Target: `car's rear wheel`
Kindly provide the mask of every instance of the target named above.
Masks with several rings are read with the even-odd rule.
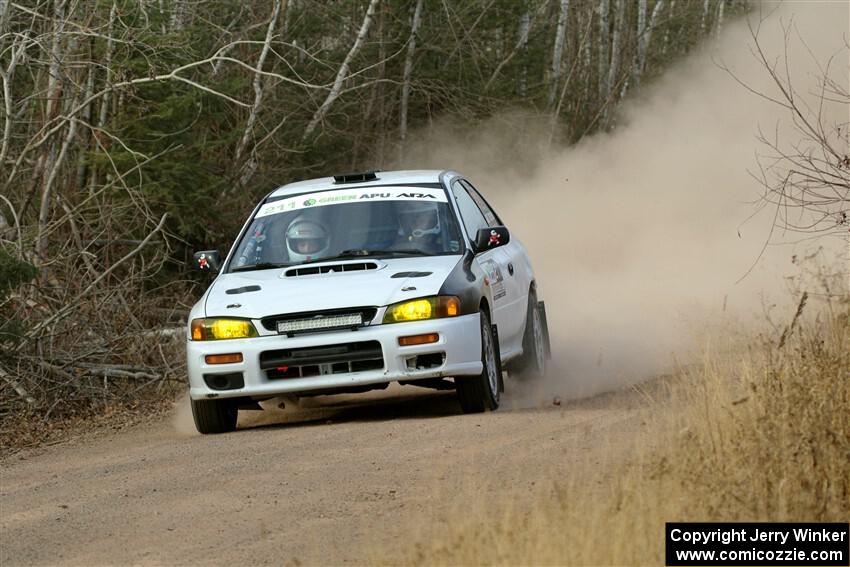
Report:
[[[206,434],[210,434],[230,432],[235,430],[238,416],[238,408],[234,401],[227,399],[213,399],[211,400],[191,400],[191,407],[195,425],[199,433]]]
[[[481,331],[481,347],[482,373],[476,376],[460,377],[455,378],[457,392],[461,407],[464,413],[475,413],[497,409],[499,405],[500,387],[500,366],[498,358],[498,352],[488,314],[482,309],[480,313]]]
[[[528,298],[527,316],[523,341],[523,353],[517,362],[516,367],[521,377],[538,378],[545,374],[546,366],[546,342],[544,325],[539,308],[535,289],[531,289]]]

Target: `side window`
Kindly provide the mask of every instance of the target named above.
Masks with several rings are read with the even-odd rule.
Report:
[[[474,241],[478,230],[482,228],[487,228],[488,224],[484,216],[464,186],[455,181],[452,186],[456,201],[470,240]]]
[[[483,214],[488,226],[492,227],[501,225],[501,221],[492,209],[474,187],[468,182],[464,180],[462,183],[467,189],[471,197]]]

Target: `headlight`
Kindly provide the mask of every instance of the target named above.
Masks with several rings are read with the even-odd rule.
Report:
[[[228,339],[247,338],[259,336],[253,324],[249,320],[239,319],[209,318],[204,319],[194,319],[191,323],[191,332],[192,340],[197,341],[202,341]]]
[[[413,321],[456,316],[460,315],[460,302],[458,298],[453,296],[439,296],[419,299],[398,303],[388,306],[383,319],[383,323],[393,323],[407,321]]]

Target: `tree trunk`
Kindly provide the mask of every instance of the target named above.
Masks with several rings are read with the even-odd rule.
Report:
[[[648,25],[645,24],[646,16],[646,0],[640,0],[639,8],[638,27],[638,44],[631,75],[631,80],[636,88],[639,86],[646,67],[647,54],[652,34],[657,23],[658,17],[664,6],[664,0],[658,0],[655,5]],[[623,87],[622,97],[624,96],[627,88],[629,87],[629,81],[627,80]]]
[[[590,90],[592,82],[592,54],[591,41],[584,40],[579,47],[581,51],[583,66],[583,93],[582,100],[589,100],[590,96]],[[578,13],[581,29],[590,30],[593,25],[593,15],[592,10],[587,10],[583,11],[579,10]],[[582,17],[582,13],[586,13],[586,18]],[[580,107],[576,105],[576,110]]]
[[[400,149],[403,151],[403,145],[406,139],[408,126],[407,121],[410,86],[413,64],[413,60],[416,47],[416,35],[421,22],[421,16],[424,0],[417,0],[412,20],[410,37],[408,43],[403,73],[403,78],[401,102],[400,115],[400,128],[399,126],[400,140],[402,145]]]
[[[291,21],[297,7],[297,0],[288,0],[286,8],[284,11],[284,16],[282,26],[282,33],[283,37],[288,37],[289,30],[291,25]]]
[[[548,107],[551,112],[555,104],[562,70],[562,60],[567,28],[569,5],[569,0],[560,0],[560,8],[558,20],[556,28],[556,35],[553,50],[553,56],[551,66],[551,75],[549,87],[548,101]]]
[[[33,194],[38,191],[39,179],[41,186],[41,201],[38,218],[38,233],[35,245],[36,256],[43,261],[46,257],[47,239],[44,233],[49,217],[52,188],[58,166],[60,166],[76,127],[76,121],[72,120],[65,143],[62,147],[62,152],[57,156],[55,133],[51,135],[51,140],[45,144],[36,166],[35,175],[35,183],[32,190]],[[49,54],[50,60],[47,83],[46,95],[47,99],[44,117],[45,123],[51,122],[59,112],[62,82],[61,74],[63,55],[62,47],[64,28],[66,23],[65,14],[66,0],[55,0],[51,41]]]
[[[608,89],[605,95],[605,100],[608,101],[617,82],[618,75],[620,74],[621,56],[622,47],[621,42],[625,11],[625,4],[624,0],[616,0],[615,9],[615,21],[612,40],[611,55],[611,59],[608,72],[607,83]],[[608,113],[606,109],[606,118]]]
[[[174,0],[172,11],[169,24],[170,31],[173,33],[182,31],[185,26],[189,10],[187,0]]]
[[[115,49],[113,37],[116,17],[117,17],[117,4],[114,0],[109,15],[107,27],[108,38],[106,51],[104,55],[104,66],[106,73],[104,87],[109,87],[112,83],[112,57]],[[107,91],[101,98],[97,124],[98,128],[104,128],[108,119],[109,109],[113,95],[111,91]],[[97,168],[93,167],[90,173],[89,180],[89,193],[93,194],[98,183],[99,179],[99,173]]]
[[[598,74],[599,98],[602,105],[606,99],[609,89],[607,81],[609,57],[608,51],[609,45],[609,0],[599,0],[599,30],[598,61]]]
[[[2,80],[2,86],[4,109],[4,124],[2,142],[0,142],[0,168],[2,168],[9,150],[11,138],[13,115],[12,96],[11,89],[17,65],[21,59],[26,49],[29,42],[29,30],[23,34],[23,37],[14,39],[9,49],[10,57],[10,61],[6,70],[0,69],[0,80]]]
[[[637,50],[632,72],[632,80],[636,89],[640,84],[641,77],[645,62],[646,52],[646,18],[647,4],[646,0],[639,0],[638,7],[637,32]],[[656,8],[660,5],[657,2]]]
[[[74,189],[78,191],[84,186],[87,169],[85,151],[90,146],[92,131],[87,126],[82,130],[79,146],[81,148],[75,177]],[[90,98],[94,90],[94,81],[95,69],[94,65],[90,65],[86,72],[86,80],[85,89],[83,97],[84,102]],[[83,121],[87,124],[91,124],[92,112],[92,104],[90,101],[85,107],[82,112]],[[93,44],[93,41],[89,43]]]
[[[42,197],[38,221],[38,235],[36,249],[37,256],[42,260],[46,259],[47,249],[47,238],[45,232],[49,220],[53,189],[60,169],[61,169],[69,147],[75,136],[77,124],[77,119],[74,117],[70,117],[68,130],[58,155],[52,163],[42,190]]]
[[[721,0],[718,2],[717,17],[715,28],[715,34],[719,36],[722,28],[724,16],[724,12],[725,0]]]
[[[281,9],[286,10],[285,0],[282,7],[282,0],[274,0],[271,17],[267,27],[264,43],[256,65],[253,81],[254,99],[243,134],[237,146],[235,154],[235,161],[237,168],[241,169],[243,155],[249,143],[253,136],[254,126],[261,108],[264,94],[262,71],[268,54],[271,48],[271,43]],[[239,185],[244,187],[248,182],[255,168],[248,168],[239,179]]]
[[[0,0],[0,34],[4,34],[6,31],[6,25],[10,3],[9,0]]]
[[[666,23],[662,48],[662,54],[666,54],[669,46],[670,32],[671,27],[675,12],[676,0],[671,0],[670,9],[670,13]]]
[[[527,92],[528,62],[528,42],[530,27],[530,15],[527,3],[522,14],[520,21],[518,32],[518,43],[522,61],[520,70],[517,81],[517,95],[525,99]]]
[[[338,71],[333,85],[327,97],[321,106],[317,110],[308,124],[302,137],[302,141],[306,141],[313,133],[318,125],[324,118],[335,100],[339,96],[343,82],[348,75],[350,63],[362,46],[367,35],[373,19],[376,7],[380,0],[370,0],[370,2],[354,44],[346,56]]]

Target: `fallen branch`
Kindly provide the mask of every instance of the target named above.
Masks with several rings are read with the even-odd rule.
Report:
[[[93,376],[101,376],[105,378],[132,378],[136,379],[141,378],[145,378],[154,380],[161,377],[158,375],[143,371],[131,371],[113,368],[104,367],[102,368],[94,368],[88,369],[88,373]]]
[[[38,335],[43,329],[70,314],[73,310],[77,308],[80,300],[84,297],[111,273],[125,262],[136,255],[144,248],[157,232],[161,230],[169,214],[165,212],[154,230],[135,248],[112,265],[93,281],[71,301],[64,307],[37,325],[27,333],[27,338],[32,338]],[[26,342],[22,341],[18,345],[15,350],[20,350]]]
[[[0,378],[17,392],[19,396],[29,404],[34,405],[36,401],[24,388],[1,367],[0,368]]]

